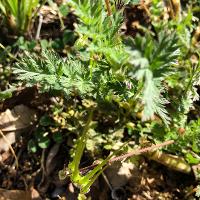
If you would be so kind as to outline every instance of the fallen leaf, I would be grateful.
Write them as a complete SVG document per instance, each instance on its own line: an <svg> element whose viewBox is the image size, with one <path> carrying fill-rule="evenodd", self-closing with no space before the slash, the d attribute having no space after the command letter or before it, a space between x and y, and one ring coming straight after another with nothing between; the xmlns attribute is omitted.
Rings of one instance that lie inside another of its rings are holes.
<svg viewBox="0 0 200 200"><path fill-rule="evenodd" d="M35 111L31 109L26 106L22 105L17 105L19 106L15 106L12 110L7 109L5 112L0 113L0 129L3 133L6 138L7 142L1 135L0 138L0 152L4 151L4 152L9 150L9 146L14 143L15 143L17 136L19 136L19 134L28 128L33 124L36 119L36 111Z"/></svg>
<svg viewBox="0 0 200 200"><path fill-rule="evenodd" d="M1 189L0 187L0 200L42 200L42 199L39 194L37 190L35 188L31 187L30 190L25 191L21 190L11 190Z"/></svg>
<svg viewBox="0 0 200 200"><path fill-rule="evenodd" d="M31 187L30 191L31 195L31 200L42 200L42 199L39 194L39 193L35 188Z"/></svg>
<svg viewBox="0 0 200 200"><path fill-rule="evenodd" d="M36 118L36 112L26 106L22 105L17 105L19 106L15 106L12 110L7 109L6 111L0 114L0 127L1 131L6 132L16 131L18 130L25 129L31 125L32 125Z"/></svg>
<svg viewBox="0 0 200 200"><path fill-rule="evenodd" d="M133 175L134 173L138 173L134 171L137 171L136 167L133 163L129 163L123 162L124 163L119 162L115 162L105 170L105 173L109 182L113 188L123 187Z"/></svg>
<svg viewBox="0 0 200 200"><path fill-rule="evenodd" d="M191 173L191 167L182 157L169 154L165 153L161 151L158 150L151 153L147 154L149 159L153 160L166 166L167 167L180 172L188 174Z"/></svg>
<svg viewBox="0 0 200 200"><path fill-rule="evenodd" d="M60 144L58 143L56 143L50 150L47 157L46 162L45 168L46 176L49 176L55 168L56 166L56 164L55 159L54 159L58 152L60 147Z"/></svg>
<svg viewBox="0 0 200 200"><path fill-rule="evenodd" d="M7 140L6 142L4 138L0 136L0 152L7 152L9 150L10 146L9 144L13 144L16 140L16 137L15 132L7 132L9 133L5 134L5 136ZM9 143L7 142L8 140L9 142Z"/></svg>
<svg viewBox="0 0 200 200"><path fill-rule="evenodd" d="M30 191L14 190L12 190L0 189L0 200L32 200Z"/></svg>

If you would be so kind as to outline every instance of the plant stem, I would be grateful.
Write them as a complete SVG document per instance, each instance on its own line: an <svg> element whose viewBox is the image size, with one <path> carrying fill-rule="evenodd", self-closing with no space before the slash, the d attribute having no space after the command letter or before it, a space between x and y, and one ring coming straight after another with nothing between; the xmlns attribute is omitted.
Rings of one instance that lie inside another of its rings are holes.
<svg viewBox="0 0 200 200"><path fill-rule="evenodd" d="M14 55L9 52L8 51L6 48L5 46L4 48L4 45L0 43L0 49L1 47L4 51L5 50L9 57L17 61L19 61Z"/></svg>
<svg viewBox="0 0 200 200"><path fill-rule="evenodd" d="M184 95L185 97L192 86L193 82L193 77L194 77L196 72L194 68L192 68L192 72L190 73L192 73L189 80L188 85L187 83L186 88L184 92Z"/></svg>
<svg viewBox="0 0 200 200"><path fill-rule="evenodd" d="M149 147L137 149L129 153L119 156L112 158L108 161L108 164L110 164L114 162L123 160L124 159L129 158L135 155L138 155L149 152L150 151L163 147L174 143L174 140L170 140L159 144L153 145ZM97 163L98 164L94 164L80 169L80 173L81 172L83 173L88 171L91 170L99 164Z"/></svg>
<svg viewBox="0 0 200 200"><path fill-rule="evenodd" d="M94 110L90 110L88 119L85 126L83 130L83 132L81 136L78 141L75 155L71 164L73 165L73 169L71 169L72 173L72 177L76 177L79 173L80 172L79 167L79 166L81 159L86 143L88 130L89 130L91 121L92 121L93 111Z"/></svg>
<svg viewBox="0 0 200 200"><path fill-rule="evenodd" d="M113 158L109 160L109 164L110 163L123 160L124 159L129 158L135 155L139 155L145 153L159 148L165 146L169 145L175 142L173 141L175 140L168 140L170 141L166 141L160 144L150 146L150 147L143 148L136 150L133 151L129 153L116 157Z"/></svg>
<svg viewBox="0 0 200 200"><path fill-rule="evenodd" d="M42 25L43 19L43 17L41 13L39 15L39 21L37 30L35 38L37 40L41 39L40 38L40 33Z"/></svg>
<svg viewBox="0 0 200 200"><path fill-rule="evenodd" d="M109 0L105 0L106 8L107 8L108 16L111 16L112 14L110 5L110 1Z"/></svg>

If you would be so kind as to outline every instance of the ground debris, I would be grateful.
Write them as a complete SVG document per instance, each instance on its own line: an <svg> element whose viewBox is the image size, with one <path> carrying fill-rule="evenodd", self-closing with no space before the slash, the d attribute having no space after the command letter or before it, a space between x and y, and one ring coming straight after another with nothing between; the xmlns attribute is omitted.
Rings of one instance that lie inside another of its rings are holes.
<svg viewBox="0 0 200 200"><path fill-rule="evenodd" d="M12 190L0 189L0 200L42 200L37 190L32 187L30 189L26 191L20 190Z"/></svg>
<svg viewBox="0 0 200 200"><path fill-rule="evenodd" d="M6 140L5 142L5 138L1 137L0 138L0 152L3 151L8 151L10 145L14 143L15 143L17 137L23 132L29 128L33 125L37 117L36 113L37 112L32 109L31 109L26 106L22 105L17 105L19 106L15 106L12 110L8 109L4 112L0 113L0 129L3 133L6 138Z"/></svg>

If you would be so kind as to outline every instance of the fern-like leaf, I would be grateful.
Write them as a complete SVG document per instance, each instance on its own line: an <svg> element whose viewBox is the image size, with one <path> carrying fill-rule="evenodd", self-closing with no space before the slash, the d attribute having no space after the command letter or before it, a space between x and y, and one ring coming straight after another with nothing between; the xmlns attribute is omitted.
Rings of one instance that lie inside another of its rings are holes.
<svg viewBox="0 0 200 200"><path fill-rule="evenodd" d="M147 120L153 117L154 113L158 114L167 125L169 122L169 118L167 114L167 111L164 106L168 101L163 97L164 89L163 83L166 77L175 71L175 67L179 53L179 47L177 44L177 37L174 32L170 34L163 31L158 36L158 42L149 35L147 35L144 37L138 35L134 40L130 39L127 44L130 46L129 52L131 57L130 64L135 67L130 69L130 74L138 80L143 82L144 86L142 92L142 100L144 107L143 120Z"/></svg>
<svg viewBox="0 0 200 200"><path fill-rule="evenodd" d="M42 92L50 90L51 89L64 91L68 95L73 91L78 91L79 95L84 95L91 91L93 87L87 74L88 74L87 70L78 60L74 60L70 58L66 61L58 57L54 52L48 51L43 51L40 58L36 55L31 56L28 54L18 63L16 65L14 69L14 73L16 74L18 79L23 81L27 83L27 86L32 86L37 84L41 89Z"/></svg>

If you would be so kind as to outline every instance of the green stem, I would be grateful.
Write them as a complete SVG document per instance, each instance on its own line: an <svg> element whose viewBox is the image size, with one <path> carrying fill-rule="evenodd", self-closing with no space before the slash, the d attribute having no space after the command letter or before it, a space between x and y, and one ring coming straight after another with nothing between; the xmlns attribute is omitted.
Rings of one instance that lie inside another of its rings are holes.
<svg viewBox="0 0 200 200"><path fill-rule="evenodd" d="M193 68L191 73L192 73L188 83L184 92L184 96L186 96L191 87L193 83L193 77L194 77L196 72L194 68Z"/></svg>
<svg viewBox="0 0 200 200"><path fill-rule="evenodd" d="M5 50L9 57L17 61L19 61L14 55L9 52L8 51L0 42L0 49L1 47L4 51Z"/></svg>
<svg viewBox="0 0 200 200"><path fill-rule="evenodd" d="M90 69L90 77L92 80L93 70L94 62L93 57L94 53L92 51L90 54L90 65L89 63Z"/></svg>
<svg viewBox="0 0 200 200"><path fill-rule="evenodd" d="M70 166L73 166L69 168L71 169L69 170L72 170L72 179L73 179L80 175L79 166L81 159L86 143L88 130L89 130L91 121L92 121L93 111L94 110L90 110L89 116L86 124L83 130L82 136L78 139L77 147L76 148L76 152L72 162Z"/></svg>

